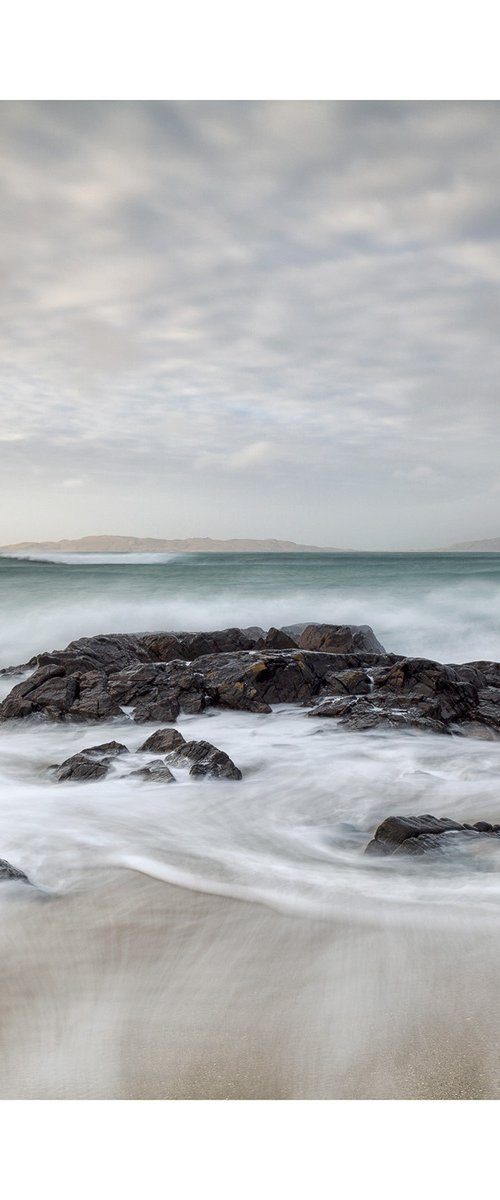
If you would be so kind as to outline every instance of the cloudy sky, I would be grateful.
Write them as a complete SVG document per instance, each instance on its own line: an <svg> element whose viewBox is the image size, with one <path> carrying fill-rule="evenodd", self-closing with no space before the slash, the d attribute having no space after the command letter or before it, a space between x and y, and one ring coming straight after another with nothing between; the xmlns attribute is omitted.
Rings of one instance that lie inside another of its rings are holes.
<svg viewBox="0 0 500 1200"><path fill-rule="evenodd" d="M500 104L491 103L245 103L2 103L0 107L0 198L1 542L107 533L161 536L272 537L367 549L431 547L462 539L500 535Z"/></svg>

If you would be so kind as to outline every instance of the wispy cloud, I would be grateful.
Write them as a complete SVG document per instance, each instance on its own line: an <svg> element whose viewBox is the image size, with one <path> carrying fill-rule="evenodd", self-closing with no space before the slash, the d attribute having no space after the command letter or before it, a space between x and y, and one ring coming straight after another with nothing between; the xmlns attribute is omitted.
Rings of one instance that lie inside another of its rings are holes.
<svg viewBox="0 0 500 1200"><path fill-rule="evenodd" d="M500 513L492 510L500 432L498 315L500 220L497 199L500 158L500 106L493 103L91 103L4 103L0 105L0 210L2 281L0 300L0 372L3 402L2 477L19 524L3 517L1 540L113 529L143 533L287 536L330 544L385 545L438 544L483 530L485 537L499 532ZM424 484L440 479L440 507L436 513L435 489ZM65 487L64 507L56 500L59 487Z"/></svg>

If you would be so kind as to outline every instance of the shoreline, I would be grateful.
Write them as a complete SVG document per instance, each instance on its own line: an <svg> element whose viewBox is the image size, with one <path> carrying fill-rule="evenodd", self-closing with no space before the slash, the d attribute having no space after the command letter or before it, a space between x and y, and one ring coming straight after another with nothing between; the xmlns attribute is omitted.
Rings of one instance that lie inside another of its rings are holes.
<svg viewBox="0 0 500 1200"><path fill-rule="evenodd" d="M442 931L425 924L400 932L382 923L377 930L353 919L322 921L274 913L256 904L192 893L127 871L95 872L85 888L35 907L12 899L1 935L5 982L0 1003L1 1099L271 1099L491 1099L499 1096L491 1053L491 1001L498 990L500 963L491 961L488 986L476 967L491 955L491 930L472 921L444 931L448 951L443 955ZM465 989L455 996L453 1023L448 1022L444 1000L459 968Z"/></svg>

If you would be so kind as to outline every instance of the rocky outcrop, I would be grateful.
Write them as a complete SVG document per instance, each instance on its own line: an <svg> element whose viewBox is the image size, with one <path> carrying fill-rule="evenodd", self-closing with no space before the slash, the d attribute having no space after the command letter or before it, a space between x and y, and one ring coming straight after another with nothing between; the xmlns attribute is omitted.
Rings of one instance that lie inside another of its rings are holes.
<svg viewBox="0 0 500 1200"><path fill-rule="evenodd" d="M340 717L347 728L360 731L378 728L417 728L424 731L442 733L475 733L469 728L471 723L500 730L500 689L487 688L485 676L472 664L463 666L444 666L426 659L393 657L391 661L384 664L381 659L362 675L355 672L343 672L334 680L331 695L315 707L309 715ZM347 691L355 696L351 702L341 700ZM370 686L368 695L365 689L368 682ZM485 693L489 701L485 705Z"/></svg>
<svg viewBox="0 0 500 1200"><path fill-rule="evenodd" d="M179 712L198 713L211 705L268 713L270 704L279 702L310 704L340 671L358 669L375 656L367 652L360 655L300 650L290 635L273 629L263 638L261 630L232 629L208 634L174 634L112 635L77 640L62 651L39 655L35 672L14 687L0 707L0 720L17 719L33 716L56 721L97 721L108 720L130 709L136 722L174 722ZM255 650L255 646L264 641L269 646L277 642L279 648ZM397 660L392 656L382 655L382 663L386 665ZM323 626L322 630L345 630L349 627ZM312 637L312 625L305 630Z"/></svg>
<svg viewBox="0 0 500 1200"><path fill-rule="evenodd" d="M365 853L374 856L396 856L405 855L418 856L431 852L438 852L486 836L500 839L500 824L494 824L484 821L479 821L474 824L458 822L448 818L437 818L428 814L420 816L392 816L383 821L378 827L373 838L366 847Z"/></svg>
<svg viewBox="0 0 500 1200"><path fill-rule="evenodd" d="M309 707L311 716L336 718L348 729L398 728L500 738L500 664L483 662L455 666L385 653L369 626L309 625L290 626L283 630L231 629L206 633L159 633L81 638L63 650L37 656L34 673L17 684L0 706L0 721L33 717L55 721L97 722L128 714L137 723L173 723L180 713L200 713L212 706L265 714L274 704L285 703Z"/></svg>

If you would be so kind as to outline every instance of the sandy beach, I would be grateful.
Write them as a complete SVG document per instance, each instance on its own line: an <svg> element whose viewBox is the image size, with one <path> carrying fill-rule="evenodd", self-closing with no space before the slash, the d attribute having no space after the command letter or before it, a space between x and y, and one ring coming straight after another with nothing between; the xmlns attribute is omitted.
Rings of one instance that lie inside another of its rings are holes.
<svg viewBox="0 0 500 1200"><path fill-rule="evenodd" d="M448 921L399 926L290 917L264 907L169 886L131 871L96 872L86 889L43 901L17 891L11 895L1 934L3 984L0 1005L0 1098L5 1099L483 1099L500 1095L499 1004L500 954L495 951L491 925Z"/></svg>

